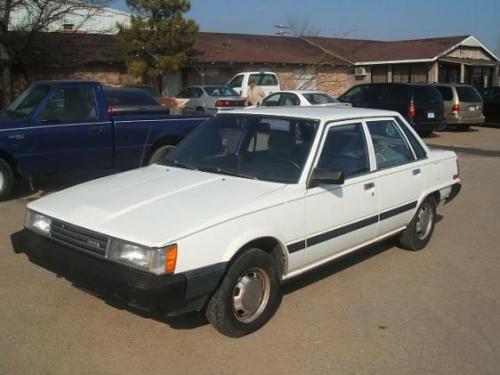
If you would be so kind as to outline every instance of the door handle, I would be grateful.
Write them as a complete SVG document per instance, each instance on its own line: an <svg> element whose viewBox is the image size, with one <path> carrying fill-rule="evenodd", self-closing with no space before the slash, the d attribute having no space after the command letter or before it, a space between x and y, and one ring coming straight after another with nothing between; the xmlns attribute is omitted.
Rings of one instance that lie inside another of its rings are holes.
<svg viewBox="0 0 500 375"><path fill-rule="evenodd" d="M422 172L421 171L418 167L418 169L414 169L412 172L413 175L418 175Z"/></svg>
<svg viewBox="0 0 500 375"><path fill-rule="evenodd" d="M373 189L375 187L375 183L373 182L368 183L364 184L364 189L367 190Z"/></svg>
<svg viewBox="0 0 500 375"><path fill-rule="evenodd" d="M97 125L96 126L92 126L90 127L90 131L93 132L102 133L103 130L101 126Z"/></svg>

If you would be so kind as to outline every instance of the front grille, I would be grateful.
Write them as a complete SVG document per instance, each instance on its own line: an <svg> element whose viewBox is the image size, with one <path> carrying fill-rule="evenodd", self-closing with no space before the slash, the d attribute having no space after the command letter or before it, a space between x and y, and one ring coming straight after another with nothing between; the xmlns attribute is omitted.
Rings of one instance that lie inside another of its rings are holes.
<svg viewBox="0 0 500 375"><path fill-rule="evenodd" d="M76 249L79 250L104 257L108 246L109 238L103 235L75 226L55 220L53 220L51 224L51 238L63 244Z"/></svg>

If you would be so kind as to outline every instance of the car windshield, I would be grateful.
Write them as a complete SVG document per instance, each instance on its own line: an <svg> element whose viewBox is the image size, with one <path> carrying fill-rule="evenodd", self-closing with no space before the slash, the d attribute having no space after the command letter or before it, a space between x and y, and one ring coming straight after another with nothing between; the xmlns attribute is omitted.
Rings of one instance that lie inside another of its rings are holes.
<svg viewBox="0 0 500 375"><path fill-rule="evenodd" d="M50 86L41 84L31 86L25 91L8 107L7 112L8 113L18 117L26 117L30 115L46 96L50 89Z"/></svg>
<svg viewBox="0 0 500 375"><path fill-rule="evenodd" d="M331 96L327 94L323 93L306 93L302 95L307 99L309 103L313 105L317 105L335 103L340 103L338 100Z"/></svg>
<svg viewBox="0 0 500 375"><path fill-rule="evenodd" d="M172 152L163 159L160 164L246 178L283 183L297 183L300 177L318 128L319 121L284 117L254 115L224 114L215 117L209 120L192 133Z"/></svg>
<svg viewBox="0 0 500 375"><path fill-rule="evenodd" d="M227 86L208 86L204 88L208 95L216 97L229 96L239 96L239 95L236 91L231 88Z"/></svg>

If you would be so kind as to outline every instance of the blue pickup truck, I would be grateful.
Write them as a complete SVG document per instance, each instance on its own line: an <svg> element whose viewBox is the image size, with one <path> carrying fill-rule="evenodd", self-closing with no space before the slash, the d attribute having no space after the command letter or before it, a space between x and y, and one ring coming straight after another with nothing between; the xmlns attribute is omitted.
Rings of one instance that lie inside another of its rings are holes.
<svg viewBox="0 0 500 375"><path fill-rule="evenodd" d="M150 111L116 112L112 111L106 97L106 92L99 82L87 81L42 81L33 84L24 92L17 99L0 117L0 201L7 199L12 189L14 180L21 177L28 178L42 174L62 173L69 170L90 169L117 169L124 170L140 167L156 160L174 146L196 127L207 119L207 115L179 116L171 116L166 113L154 113Z"/></svg>

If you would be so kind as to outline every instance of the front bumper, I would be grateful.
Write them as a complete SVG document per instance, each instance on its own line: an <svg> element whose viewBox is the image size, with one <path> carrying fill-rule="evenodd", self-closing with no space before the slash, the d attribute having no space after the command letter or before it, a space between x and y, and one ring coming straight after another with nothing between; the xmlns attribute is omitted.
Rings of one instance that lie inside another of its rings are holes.
<svg viewBox="0 0 500 375"><path fill-rule="evenodd" d="M193 311L201 311L212 293L218 285L225 272L226 264L220 263L183 273L175 274L156 275L129 267L109 260L95 257L76 250L71 249L28 230L23 230L23 249L33 262L60 275L105 299L118 299L129 305L140 309L172 316ZM45 259L41 264L36 260L40 255Z"/></svg>

